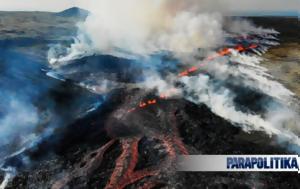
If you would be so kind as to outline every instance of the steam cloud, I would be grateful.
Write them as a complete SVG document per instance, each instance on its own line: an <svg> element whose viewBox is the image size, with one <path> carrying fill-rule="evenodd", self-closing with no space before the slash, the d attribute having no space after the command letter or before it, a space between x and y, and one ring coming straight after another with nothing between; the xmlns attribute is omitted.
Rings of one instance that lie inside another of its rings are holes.
<svg viewBox="0 0 300 189"><path fill-rule="evenodd" d="M34 132L39 120L37 110L31 103L26 101L23 97L17 96L12 95L2 91L0 95L3 101L6 102L5 107L6 108L2 108L0 120L0 149L1 147L0 159L1 161L9 157L8 154L14 153L20 149L24 149L37 138ZM5 168L1 167L1 170L5 172L5 176L0 186L0 189L4 189L10 180L11 181L16 174L17 170L13 167L7 167ZM0 162L1 166L5 162Z"/></svg>
<svg viewBox="0 0 300 189"><path fill-rule="evenodd" d="M71 60L95 54L107 54L119 57L144 60L151 59L152 55L165 51L170 52L184 65L197 65L203 62L196 56L200 49L204 50L204 57L215 53L214 49L232 44L225 39L240 36L259 35L260 39L254 38L247 41L260 44L259 48L254 50L252 54L242 54L231 48L231 56L216 59L202 68L209 73L205 75L184 77L179 80L185 87L181 88L175 85L177 78L172 74L162 77L160 73L153 70L144 73L145 81L139 86L150 90L155 89L160 92L173 88L178 89L176 94L195 103L205 103L213 112L222 117L241 127L246 131L259 130L278 137L282 140L300 145L299 137L297 136L299 125L298 121L286 125L287 120L299 120L298 114L288 106L294 99L294 94L272 78L267 69L259 64L264 60L258 56L267 51L269 47L279 44L276 37L278 33L271 29L258 28L245 21L226 19L219 13L223 11L220 4L212 6L210 1L156 0L152 1L142 0L127 0L123 1L111 0L101 0L92 5L90 10L92 14L88 17L84 23L79 24L79 34L74 44L64 51L52 49L49 54L49 63L55 68L65 65ZM254 93L258 93L271 98L271 102L261 101L264 112L254 111L248 108L242 111L241 105L236 103L236 98L243 94L234 88L246 89Z"/></svg>
<svg viewBox="0 0 300 189"><path fill-rule="evenodd" d="M6 155L4 151L4 146L8 145L12 145L14 142L14 145L21 146L31 141L34 137L32 134L38 122L38 114L36 108L32 104L25 102L21 99L12 95L8 98L6 93L5 95L0 95L5 98L7 103L5 109L3 109L3 116L1 116L0 123L1 127L0 128L0 136L1 138L0 143L0 147L3 148L1 154Z"/></svg>
<svg viewBox="0 0 300 189"><path fill-rule="evenodd" d="M83 55L95 53L110 54L117 56L140 56L149 55L161 51L170 51L180 53L189 53L198 48L212 48L223 43L222 17L219 13L200 12L195 10L196 1L181 1L159 0L151 1L143 0L111 1L101 0L91 6L91 14L84 23L80 24L80 36L68 51L67 56L61 58L49 57L50 63L61 62L80 57Z"/></svg>

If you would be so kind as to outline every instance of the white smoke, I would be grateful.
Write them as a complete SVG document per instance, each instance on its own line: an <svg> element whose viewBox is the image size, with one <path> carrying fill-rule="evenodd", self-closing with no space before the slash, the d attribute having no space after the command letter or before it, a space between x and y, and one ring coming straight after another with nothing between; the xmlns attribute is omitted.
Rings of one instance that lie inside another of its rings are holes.
<svg viewBox="0 0 300 189"><path fill-rule="evenodd" d="M55 67L55 66L59 66L63 65L63 62L67 62L73 59L83 58L82 57L91 55L95 52L91 46L88 41L83 34L78 34L78 35L74 40L74 41L69 48L64 47L60 45L55 45L50 48L48 52L48 60L51 65ZM55 64L60 61L60 64Z"/></svg>
<svg viewBox="0 0 300 189"><path fill-rule="evenodd" d="M197 104L206 104L216 114L235 124L240 126L246 131L263 131L272 136L277 136L281 142L288 142L300 146L300 139L297 135L300 133L299 114L290 106L294 99L294 93L289 90L277 81L269 74L267 69L260 64L264 59L256 55L252 54L239 53L231 48L231 54L227 57L221 57L205 64L203 68L213 76L202 75L182 78L181 81L185 84L183 93L185 98ZM273 97L273 103L262 105L267 109L266 113L245 112L240 110L234 99L240 94L236 91L232 91L230 87L226 86L226 82L231 84L248 88L255 92L258 92L267 96ZM259 28L257 35L269 36L260 43L260 48L266 51L269 47L264 45L276 44L273 40L277 41L275 37L271 37L276 33L271 30L269 35L267 29L263 34ZM197 62L198 65L203 62ZM216 78L218 82L214 81ZM277 103L282 105L275 105Z"/></svg>
<svg viewBox="0 0 300 189"><path fill-rule="evenodd" d="M194 10L200 4L193 1L188 1L178 0L174 1L164 0L156 0L152 1L144 0L127 0L123 1L111 0L101 0L94 3L90 10L91 14L80 27L79 35L77 40L67 51L67 55L61 57L51 51L48 58L51 64L63 62L86 55L94 53L110 54L116 56L123 56L128 57L149 55L161 51L170 51L178 53L182 53L191 52L198 48L213 48L223 43L224 37L222 26L223 19L220 14L208 12L198 12Z"/></svg>
<svg viewBox="0 0 300 189"><path fill-rule="evenodd" d="M233 76L243 78L242 80L238 80L239 84L255 89L263 93L278 99L287 103L292 99L294 95L291 91L287 89L281 84L274 80L274 78L269 74L267 69L261 66L260 64L263 59L255 55L251 55L241 54L233 50L232 51L232 56L229 57L229 59L223 59L220 64L220 60L210 63L207 69L211 72L219 79L226 80L229 76ZM236 63L235 66L230 66L229 62L233 62Z"/></svg>
<svg viewBox="0 0 300 189"><path fill-rule="evenodd" d="M275 39L277 38L272 35L280 33L273 29L268 29L260 27L256 27L248 21L247 20L237 19L228 19L226 25L226 30L229 32L233 33L237 33L246 35L250 33L261 35L262 33L266 39L267 38Z"/></svg>
<svg viewBox="0 0 300 189"><path fill-rule="evenodd" d="M19 153L23 152L25 146L33 142L37 137L35 134L35 129L38 123L38 115L37 110L32 104L27 102L24 98L5 93L1 93L2 100L6 101L5 108L3 108L1 113L3 113L0 119L0 145L1 149L0 158L0 169L5 172L5 176L0 186L0 189L4 189L9 182L13 179L16 174L16 169L13 167L1 167L3 162L7 158ZM20 150L12 154L11 153L16 150ZM10 156L6 155L11 154ZM22 148L22 150L18 149Z"/></svg>
<svg viewBox="0 0 300 189"><path fill-rule="evenodd" d="M270 135L275 135L286 141L290 141L297 145L300 145L299 139L297 135L299 123L295 122L294 127L286 126L286 120L293 119L298 120L298 115L287 106L293 98L294 94L276 81L260 63L264 60L258 56L266 52L270 46L279 45L277 38L278 32L271 29L258 28L243 20L224 19L220 13L223 9L212 2L205 0L198 1L192 0L154 0L150 1L146 0L100 0L93 3L90 10L91 14L84 23L80 24L79 34L75 43L62 53L60 49L56 51L52 49L49 54L49 61L54 67L66 64L70 60L94 54L108 54L119 57L134 58L147 57L162 51L172 52L183 65L198 65L202 63L197 57L198 50L202 49L206 52L211 52L215 49L234 43L226 42L226 38L234 38L238 36L246 38L252 35L255 36L246 40L250 43L258 44L260 48L252 49L252 55L238 52L232 48L229 58L218 58L203 67L206 71L214 77L199 75L201 76L186 77L179 79L175 75L162 77L160 73L149 71L144 73L145 81L138 86L148 89L155 89L160 93L177 87L177 94L197 104L204 103L216 114L235 124L240 126L246 131L258 130L264 131ZM226 81L244 87L273 98L274 102L283 104L284 110L279 107L275 109L266 104L267 111L265 114L242 112L233 101L239 95L225 85ZM175 86L176 80L184 84L184 89ZM218 79L217 85L213 80ZM205 52L203 56L210 56ZM106 90L108 85L104 85ZM230 65L235 62L234 66Z"/></svg>
<svg viewBox="0 0 300 189"><path fill-rule="evenodd" d="M3 180L0 186L0 189L5 189L7 185L15 176L17 172L15 168L11 167L9 167L5 169L2 168L3 171L5 171L5 175Z"/></svg>
<svg viewBox="0 0 300 189"><path fill-rule="evenodd" d="M4 110L3 109L4 115L0 119L0 146L11 144L13 140L18 141L19 144L25 143L31 137L29 137L33 132L38 122L38 114L36 108L31 104L25 102L21 100L16 97L10 96L12 97L3 97L8 101Z"/></svg>
<svg viewBox="0 0 300 189"><path fill-rule="evenodd" d="M282 140L291 142L295 144L300 145L300 138L295 134L288 129L284 127L282 123L291 119L295 120L295 115L293 115L289 109L284 110L280 109L274 110L268 112L268 117L265 119L260 115L252 113L246 113L238 110L234 102L233 102L236 95L235 93L225 87L220 87L216 88L215 84L210 81L209 76L201 75L199 76L185 77L180 80L185 84L184 93L186 98L191 101L197 104L205 104L216 114L230 121L235 124L239 125L247 132L255 130L256 131L263 131L270 135L279 136Z"/></svg>

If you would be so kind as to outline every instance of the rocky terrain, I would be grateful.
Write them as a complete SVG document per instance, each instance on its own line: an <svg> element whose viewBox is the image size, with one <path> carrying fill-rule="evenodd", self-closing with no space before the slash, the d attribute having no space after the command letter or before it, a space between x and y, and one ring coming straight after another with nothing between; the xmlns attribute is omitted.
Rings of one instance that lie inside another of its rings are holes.
<svg viewBox="0 0 300 189"><path fill-rule="evenodd" d="M190 102L180 99L163 100L155 106L140 110L133 115L120 112L122 118L118 117L119 113L115 109L121 109L120 104L130 104L143 92L136 89L119 89L111 92L101 107L72 121L68 120L63 127L56 128L52 135L48 136L33 148L29 148L19 156L11 158L7 164L14 165L20 168L18 174L8 185L7 189L26 188L32 189L65 188L75 189L88 188L104 188L109 183L111 188L123 188L109 178L114 174L118 181L126 183L126 188L261 188L300 188L300 183L296 173L185 173L167 169L171 167L168 163L173 161L173 154L179 152L193 154L280 154L291 153L285 148L285 144L278 145L276 138L261 132L244 132L241 128L234 126L229 122L211 112L209 108L204 105L198 106ZM69 16L69 12L58 15L51 13L2 13L0 15L0 32L1 36L0 43L2 48L9 46L14 50L24 53L30 52L37 56L40 64L46 59L47 43L50 42L71 40L68 33L76 33L75 24L79 17ZM273 28L281 32L280 39L282 44L274 48L264 55L264 63L273 75L298 95L300 95L300 55L299 32L294 32L300 27L297 19L289 18L249 18L258 25ZM77 101L95 101L103 97L93 94L69 81L65 82L54 81L56 87L51 88L51 95L56 101L55 108L67 118L82 113L76 106ZM129 173L124 170L114 170L120 157L122 157L131 174L138 179L134 182L130 179L122 177L116 173ZM23 165L21 160L24 154L30 157L31 161L30 166ZM254 94L249 97L250 103L260 97ZM5 177L1 172L0 181ZM14 14L13 19L10 14Z"/></svg>
<svg viewBox="0 0 300 189"><path fill-rule="evenodd" d="M264 55L265 59L264 64L270 71L271 74L282 83L283 83L291 90L299 96L300 96L300 84L299 80L300 74L300 32L299 34L300 26L300 21L296 18L285 18L272 17L268 18L252 18L254 23L258 25L264 25L262 26L273 28L281 33L280 38L280 43L282 44L271 49Z"/></svg>
<svg viewBox="0 0 300 189"><path fill-rule="evenodd" d="M174 113L176 118L176 125L183 142L190 154L266 154L281 154L288 153L283 147L279 147L276 141L263 133L256 132L250 133L246 133L219 117L215 115L205 106L197 106L188 102L179 100L170 100L162 103L157 107L142 111L139 116L143 116L143 125L162 125L162 118L157 116L157 111L164 110L165 114L170 114ZM8 188L51 188L56 181L64 177L69 173L77 169L77 167L92 160L91 154L106 143L111 140L111 136L108 136L106 131L107 125L101 127L102 123L111 119L103 117L103 112L110 112L114 103L118 103L126 93L118 91L118 95L113 95L112 100L108 102L104 109L97 111L90 115L82 119L78 120L63 131L57 133L56 137L61 138L61 140L56 140L55 144L41 144L38 150L26 152L37 159L34 166L27 170L26 169L20 172L9 185ZM157 185L158 188L273 188L279 188L283 187L292 188L298 188L300 184L297 178L297 173L183 173L172 173L171 177L164 178L164 174L159 177L161 184ZM112 173L115 165L115 161L121 153L120 148L120 143L116 141L103 156L101 164L87 177L84 175L74 178L68 183L69 188L104 188L108 181L109 177ZM153 146L157 145L155 141L151 141L147 136L143 136L139 144L139 157L137 165L137 169L141 169L154 164L159 164L158 154L163 153L152 149ZM127 132L124 129L122 133L113 133L123 138L132 137L131 132ZM144 181L142 180L126 187L128 188L137 188L142 185ZM164 154L160 154L161 158L165 158ZM158 128L163 131L166 128ZM165 125L171 128L170 124ZM100 125L96 129L95 125Z"/></svg>

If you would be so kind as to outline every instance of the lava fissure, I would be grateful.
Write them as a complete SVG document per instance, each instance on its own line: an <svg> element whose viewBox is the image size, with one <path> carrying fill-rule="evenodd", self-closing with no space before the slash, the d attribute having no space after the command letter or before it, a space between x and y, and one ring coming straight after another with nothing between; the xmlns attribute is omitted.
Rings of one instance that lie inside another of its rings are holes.
<svg viewBox="0 0 300 189"><path fill-rule="evenodd" d="M167 183L162 180L162 177L158 177L161 173L172 174L172 168L177 158L177 154L188 155L189 153L180 137L179 131L176 124L176 113L173 113L171 122L173 123L168 132L163 134L159 133L154 134L153 139L158 139L159 143L163 146L165 154L165 158L157 165L144 168L140 170L135 170L139 160L139 143L142 137L138 136L119 139L120 141L122 151L120 156L116 159L115 167L104 189L123 189L126 187L139 181L141 185L140 189L150 189L157 186L157 185ZM85 159L86 164L85 165L55 184L51 189L58 189L68 184L73 177L84 174L92 174L101 163L105 151L114 143L116 139L114 139L100 149L94 159L90 160ZM213 55L206 58L201 64L194 66L179 73L178 78L188 76L198 71L201 67L205 66L208 62L220 57L229 55L236 51L240 53L249 50L257 48L259 46L255 44L251 44L247 47L241 45L237 45L232 48L224 48ZM131 113L139 109L143 109L150 106L158 104L161 100L165 100L176 93L176 89L174 88L160 94L158 97L146 100L140 101L137 107L132 108L127 111L127 113Z"/></svg>
<svg viewBox="0 0 300 189"><path fill-rule="evenodd" d="M135 171L134 170L138 161L138 144L141 139L141 137L136 137L138 138L126 139L121 139L122 151L122 153L117 160L115 168L107 185L104 189L122 189L126 187L128 185L148 176L152 176L157 174L157 171L149 169L147 169Z"/></svg>
<svg viewBox="0 0 300 189"><path fill-rule="evenodd" d="M121 139L122 153L118 158L116 162L115 168L105 189L123 189L129 185L141 180L147 177L152 177L152 179L156 178L154 182L144 183L143 188L153 188L160 179L156 177L163 172L169 172L173 165L176 161L177 154L187 155L188 152L179 136L178 130L176 124L171 127L171 132L167 134L155 134L152 139L158 139L164 148L166 155L165 159L157 165L152 166L145 168L141 170L135 170L139 157L139 153L138 149L139 143L142 137L137 137ZM174 117L175 119L175 113Z"/></svg>
<svg viewBox="0 0 300 189"><path fill-rule="evenodd" d="M197 66L192 66L192 67L181 72L178 75L179 78L187 76L189 76L197 71L199 71L199 69L207 64L208 64L208 62L220 57L226 56L232 54L233 51L236 51L240 53L245 52L249 50L258 48L259 46L256 44L251 44L247 47L246 47L242 45L237 45L233 48L230 48L226 47L219 51L215 54L208 57L202 63ZM161 100L164 100L171 96L175 94L176 89L172 89L160 94L159 97L151 99L144 101L139 102L139 104L137 107L131 108L127 110L127 113L130 113L135 111L138 109L142 109L158 103L160 99Z"/></svg>

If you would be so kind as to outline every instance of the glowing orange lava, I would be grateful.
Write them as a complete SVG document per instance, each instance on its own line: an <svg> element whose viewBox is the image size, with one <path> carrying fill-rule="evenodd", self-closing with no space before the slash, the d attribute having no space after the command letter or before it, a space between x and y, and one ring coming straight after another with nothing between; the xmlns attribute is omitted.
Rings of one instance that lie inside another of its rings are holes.
<svg viewBox="0 0 300 189"><path fill-rule="evenodd" d="M138 144L141 138L137 137L138 138L125 139L121 140L122 149L122 153L117 160L115 168L105 189L122 189L131 184L146 177L153 177L157 176L160 172L160 168L147 168L143 170L134 170L136 165L138 161ZM188 154L187 150L179 135L178 129L175 124L172 128L172 132L167 135L158 135L154 137L160 140L165 149L168 154L168 158L163 165L166 167L172 167L172 163L174 163L177 155L177 151L184 155ZM253 49L259 46L255 44L251 44L250 46L246 47L242 45L238 45L233 48L225 48L219 51L215 54L206 58L203 62L197 66L194 66L179 73L177 77L183 77L188 76L198 71L200 67L205 66L208 62L220 57L226 56L231 54L234 50L240 52L244 52L250 49ZM176 89L175 88L160 94L159 97L139 102L139 104L137 107L129 109L128 113L132 112L138 109L143 109L150 106L157 104L160 100L164 100L176 93ZM154 187L160 182L150 180L145 182L140 189L149 189ZM174 121L171 121L176 123L176 118L174 113Z"/></svg>
<svg viewBox="0 0 300 189"><path fill-rule="evenodd" d="M208 62L220 57L226 56L232 54L233 50L240 52L244 52L248 50L257 48L259 46L256 44L252 44L247 47L242 46L244 45L239 44L232 48L229 48L227 47L219 51L215 54L208 57L202 63L197 66L194 66L179 73L178 76L179 77L183 77L188 76L194 73L200 69L200 67L201 67L205 66ZM138 108L132 108L127 111L129 113L130 113L138 109L139 108L145 108L151 105L154 105L158 103L158 100L163 99L161 100L166 99L174 94L176 89L172 89L168 91L161 94L160 94L159 98L147 100L148 101L143 101L139 103Z"/></svg>
<svg viewBox="0 0 300 189"><path fill-rule="evenodd" d="M160 184L164 183L159 175L164 172L162 170L172 168L176 160L178 154L188 155L188 151L179 135L179 132L176 123L176 113L174 113L170 122L170 123L174 123L170 128L171 130L166 133L157 132L154 136L150 136L154 139L158 139L163 147L167 155L165 159L157 165L145 168L141 170L136 170L136 165L138 164L139 156L139 143L142 137L138 136L127 138L123 138L113 139L98 150L87 156L84 160L83 167L80 163L77 168L53 185L52 189L61 189L68 185L73 179L92 174L98 168L102 161L105 152L119 139L122 150L121 154L116 161L115 167L104 189L123 189L132 184L143 181L141 189L150 189L155 187ZM208 57L200 64L185 70L178 74L178 77L183 77L191 75L200 69L200 67L205 66L208 62L217 58L231 54L234 50L240 52L244 52L250 49L254 49L259 46L256 44L252 44L246 48L242 45L238 45L233 48L224 48L213 55ZM173 95L178 91L174 88L159 95L159 97L154 98L139 102L137 106L128 110L129 113L157 104L160 100L164 100ZM145 178L150 178L149 180L145 180ZM92 156L92 154L96 154L96 156Z"/></svg>
<svg viewBox="0 0 300 189"><path fill-rule="evenodd" d="M122 150L121 154L116 161L115 168L105 188L106 189L123 189L132 184L141 180L146 177L153 178L147 181L142 185L141 189L150 189L163 182L160 182L158 177L161 172L162 168L169 168L173 167L172 165L176 162L176 158L179 153L184 155L188 155L188 151L186 148L179 135L179 132L176 124L172 124L172 132L165 134L156 133L152 138L158 139L161 143L164 149L167 154L166 158L161 164L148 167L141 170L135 170L139 157L139 153L138 148L141 137L137 137L120 139ZM173 114L172 119L172 123L176 123L176 114Z"/></svg>

